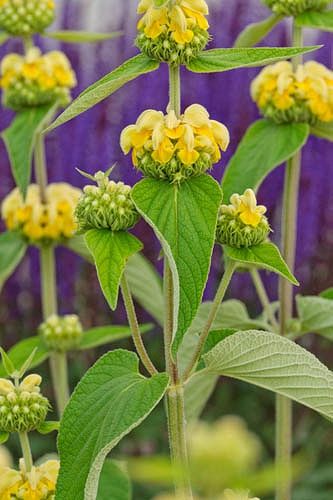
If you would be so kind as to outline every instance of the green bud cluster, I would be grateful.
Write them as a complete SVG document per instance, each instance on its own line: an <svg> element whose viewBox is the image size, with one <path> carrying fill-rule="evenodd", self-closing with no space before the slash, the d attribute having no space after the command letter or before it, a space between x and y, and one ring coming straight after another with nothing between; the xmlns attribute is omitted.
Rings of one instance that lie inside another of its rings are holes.
<svg viewBox="0 0 333 500"><path fill-rule="evenodd" d="M109 229L112 231L119 231L126 230L134 226L139 221L139 215L131 198L131 187L121 182L117 183L109 180L107 175L102 172L98 172L94 177L98 186L85 186L83 195L79 201L75 213L80 232L84 232L90 229Z"/></svg>
<svg viewBox="0 0 333 500"><path fill-rule="evenodd" d="M5 379L0 379L0 431L11 433L16 432L30 432L37 429L41 423L45 421L46 416L50 408L49 402L45 397L40 394L40 389L41 377L38 375L29 375L22 381L20 385L16 386L11 382Z"/></svg>
<svg viewBox="0 0 333 500"><path fill-rule="evenodd" d="M311 125L314 125L320 121L319 119L304 102L296 102L293 106L288 109L284 110L278 109L274 105L270 103L263 108L259 108L263 116L270 119L276 123L280 124L285 123L307 123Z"/></svg>
<svg viewBox="0 0 333 500"><path fill-rule="evenodd" d="M54 0L2 0L0 3L0 28L5 31L15 36L26 36L42 32L54 21L55 15L55 5Z"/></svg>
<svg viewBox="0 0 333 500"><path fill-rule="evenodd" d="M152 157L152 152L144 151L142 155L143 156L137 155L137 163L136 168L143 172L147 177L151 177L162 180L167 180L171 182L181 182L189 178L200 175L212 168L212 158L210 154L202 151L197 161L191 165L185 165L175 154L170 161L164 164L155 161Z"/></svg>
<svg viewBox="0 0 333 500"><path fill-rule="evenodd" d="M186 65L194 58L205 48L209 41L210 37L208 32L198 27L193 28L194 36L192 41L184 44L178 44L170 35L169 31L164 32L154 40L146 36L144 32L140 32L137 37L135 42L140 51L151 58L174 65Z"/></svg>
<svg viewBox="0 0 333 500"><path fill-rule="evenodd" d="M271 230L267 218L263 216L261 222L255 227L243 223L239 217L229 214L224 213L220 210L217 227L216 239L218 243L236 248L246 248L263 243L267 238Z"/></svg>
<svg viewBox="0 0 333 500"><path fill-rule="evenodd" d="M60 107L66 107L71 101L71 96L69 88L57 87L49 90L41 89L37 83L17 81L17 82L3 92L3 105L16 111L19 111L27 107L36 107L58 101Z"/></svg>
<svg viewBox="0 0 333 500"><path fill-rule="evenodd" d="M52 315L43 323L39 326L39 333L48 347L53 351L66 352L75 349L80 344L83 334L83 329L78 316L74 315L68 315L61 317L57 315Z"/></svg>
<svg viewBox="0 0 333 500"><path fill-rule="evenodd" d="M296 16L308 10L320 11L326 8L329 4L329 0L263 0L266 5L270 8L277 14L285 16Z"/></svg>

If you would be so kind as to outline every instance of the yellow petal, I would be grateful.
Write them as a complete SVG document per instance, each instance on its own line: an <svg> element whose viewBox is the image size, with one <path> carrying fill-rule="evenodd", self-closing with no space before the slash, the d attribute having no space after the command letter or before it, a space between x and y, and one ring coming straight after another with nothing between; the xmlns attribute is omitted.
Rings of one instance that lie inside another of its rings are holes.
<svg viewBox="0 0 333 500"><path fill-rule="evenodd" d="M180 5L184 8L187 8L198 12L204 15L209 15L209 8L207 2L204 0L182 0Z"/></svg>
<svg viewBox="0 0 333 500"><path fill-rule="evenodd" d="M139 131L143 129L152 130L158 125L164 122L164 116L162 112L153 110L145 110L139 117L136 124Z"/></svg>
<svg viewBox="0 0 333 500"><path fill-rule="evenodd" d="M239 216L241 220L244 224L254 226L252 227L257 227L260 222L262 218L262 216L256 212L253 212L249 210L247 210L242 212Z"/></svg>
<svg viewBox="0 0 333 500"><path fill-rule="evenodd" d="M209 114L207 110L202 106L198 104L193 104L186 109L184 115L184 122L194 127L198 127L198 128L210 125L209 120Z"/></svg>
<svg viewBox="0 0 333 500"><path fill-rule="evenodd" d="M133 146L133 136L135 132L136 134L137 127L134 125L129 125L122 131L120 139L120 144L121 148L124 153L124 154L128 154L131 149Z"/></svg>
<svg viewBox="0 0 333 500"><path fill-rule="evenodd" d="M212 128L213 136L217 143L223 151L226 151L230 143L230 135L228 130L226 126L223 124L217 121L213 120L210 121Z"/></svg>
<svg viewBox="0 0 333 500"><path fill-rule="evenodd" d="M191 151L187 149L182 149L178 152L178 156L182 163L186 165L191 165L195 163L198 159L200 155L199 154L196 150L193 150Z"/></svg>
<svg viewBox="0 0 333 500"><path fill-rule="evenodd" d="M172 32L173 37L176 42L177 43L183 45L192 41L194 37L194 35L193 31L189 30L187 30L184 32L182 32L177 30Z"/></svg>

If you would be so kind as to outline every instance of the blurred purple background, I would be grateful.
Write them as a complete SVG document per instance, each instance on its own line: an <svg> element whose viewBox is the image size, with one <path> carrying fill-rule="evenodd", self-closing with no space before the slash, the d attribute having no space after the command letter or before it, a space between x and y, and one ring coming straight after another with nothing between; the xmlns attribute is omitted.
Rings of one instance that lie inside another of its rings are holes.
<svg viewBox="0 0 333 500"><path fill-rule="evenodd" d="M162 65L160 70L129 84L93 109L54 132L48 138L48 153L49 175L52 181L67 181L79 186L85 183L74 167L93 173L100 169L104 170L116 161L118 165L114 173L115 177L132 184L139 179L128 158L124 158L119 147L119 136L123 127L135 121L139 113L148 108L165 109L167 104L168 86L166 66ZM302 284L300 292L315 293L333 284L332 250L333 240L333 170L332 145L322 140L311 139L304 154L299 219L297 276ZM136 31L136 0L57 0L59 13L56 28L108 31L124 30L124 37L95 45L61 45L51 40L41 40L44 49L62 48L70 58L76 70L79 84L75 94L138 52L133 43ZM183 107L198 101L209 109L212 117L225 123L230 130L232 141L228 152L214 171L215 178L221 179L223 170L248 126L259 116L249 96L249 83L259 70L246 69L204 76L183 72ZM40 318L39 273L36 251L32 250L5 287L0 305L0 335L5 335L5 344L10 345L19 337L34 330ZM68 251L60 250L58 256L59 297L62 312L79 312L86 325L102 323L108 320L109 312L100 292L93 269ZM212 47L230 47L245 24L262 19L269 11L257 0L210 0ZM279 228L283 171L281 166L265 182L260 192L260 201L269 207L275 242L279 241ZM309 30L306 34L306 43L324 43L325 47L315 54L316 59L332 67L332 35L325 35ZM238 276L234 281L230 295L246 301L252 309L257 307L254 290L247 276ZM5 150L1 143L1 168L0 201L13 186ZM145 243L145 253L155 262L159 251L158 245L151 243L151 231L141 222L137 232ZM275 29L264 44L284 46L290 43L288 22ZM211 277L205 297L211 297L220 272L220 252L217 248L214 258ZM271 298L276 298L276 278L265 276ZM21 50L17 41L11 41L2 48L1 55L13 50ZM11 113L2 111L0 122L0 129L6 128L12 117Z"/></svg>

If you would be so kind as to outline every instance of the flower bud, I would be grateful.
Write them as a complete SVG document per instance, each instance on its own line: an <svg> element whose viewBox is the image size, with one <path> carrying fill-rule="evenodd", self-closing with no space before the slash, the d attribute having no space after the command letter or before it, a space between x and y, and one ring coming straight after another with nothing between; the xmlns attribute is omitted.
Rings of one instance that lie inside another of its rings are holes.
<svg viewBox="0 0 333 500"><path fill-rule="evenodd" d="M0 4L0 28L8 33L15 36L26 36L42 32L53 22L55 15L55 4L54 0L2 0Z"/></svg>
<svg viewBox="0 0 333 500"><path fill-rule="evenodd" d="M209 25L206 17L209 13L208 6L205 0L195 0L193 7L191 1L185 0L180 0L166 1L161 7L157 7L154 0L141 0L138 7L138 13L143 15L138 24L138 35L136 41L137 47L145 54L154 59L176 65L187 64L191 59L195 57L204 49L210 39L208 31Z"/></svg>
<svg viewBox="0 0 333 500"><path fill-rule="evenodd" d="M38 244L48 244L55 241L60 242L72 237L76 231L76 225L74 217L74 211L82 191L65 183L49 184L46 190L46 200L41 200L40 188L36 185L29 185L25 201L17 187L4 199L2 206L2 216L9 231L18 231L29 243Z"/></svg>
<svg viewBox="0 0 333 500"><path fill-rule="evenodd" d="M235 194L230 198L231 205L221 205L218 218L217 231L216 239L221 244L236 248L249 247L261 244L266 240L271 230L267 219L264 215L267 209L263 206L257 206L256 196L252 190L248 188L243 195Z"/></svg>
<svg viewBox="0 0 333 500"><path fill-rule="evenodd" d="M314 125L318 122L333 122L333 93L332 88L333 72L323 65L313 61L309 61L303 65L299 65L296 72L290 62L284 61L265 67L251 84L251 94L253 99L257 104L262 114L266 117L271 119L277 123L290 123L294 122L307 123Z"/></svg>
<svg viewBox="0 0 333 500"><path fill-rule="evenodd" d="M109 229L112 231L124 231L134 226L139 221L139 215L131 198L131 187L121 182L117 183L109 180L107 175L102 172L98 172L94 177L98 185L94 186L87 185L84 189L84 193L77 206L75 214L80 231L84 232L90 229Z"/></svg>
<svg viewBox="0 0 333 500"><path fill-rule="evenodd" d="M306 11L311 10L320 11L326 8L329 4L329 0L263 0L263 2L277 14L285 16L296 16Z"/></svg>
<svg viewBox="0 0 333 500"><path fill-rule="evenodd" d="M6 396L10 393L14 391L15 388L12 382L6 379L0 378L0 395L2 396Z"/></svg>
<svg viewBox="0 0 333 500"><path fill-rule="evenodd" d="M134 125L130 125L123 130L120 141L122 149L126 155L132 149L132 158L135 167L143 172L146 176L173 182L180 182L194 176L200 175L208 170L221 159L221 152L227 149L230 139L228 130L223 124L211 119L207 110L202 105L194 104L186 109L183 115L178 119L172 109L165 115L161 112L153 110L147 110L142 113Z"/></svg>
<svg viewBox="0 0 333 500"><path fill-rule="evenodd" d="M13 54L6 55L1 64L1 86L3 90L3 101L4 105L15 110L19 111L24 108L44 105L57 101L61 106L65 106L71 101L70 91L76 84L76 77L66 56L62 52L54 51L42 55L40 49L33 47L28 50L27 55Z"/></svg>
<svg viewBox="0 0 333 500"><path fill-rule="evenodd" d="M62 317L55 315L51 315L39 328L39 333L48 347L54 351L65 352L77 348L81 341L83 333L83 328L77 315L67 315Z"/></svg>
<svg viewBox="0 0 333 500"><path fill-rule="evenodd" d="M38 375L28 375L17 388L12 383L11 391L0 396L0 430L7 433L18 432L29 432L35 430L45 419L50 407L48 400L40 394L40 390L39 386L42 378Z"/></svg>

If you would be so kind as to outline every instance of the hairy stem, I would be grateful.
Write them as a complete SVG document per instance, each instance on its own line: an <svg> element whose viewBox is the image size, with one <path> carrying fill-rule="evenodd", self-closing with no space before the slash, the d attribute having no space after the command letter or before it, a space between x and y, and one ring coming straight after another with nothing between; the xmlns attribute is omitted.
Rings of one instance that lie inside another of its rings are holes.
<svg viewBox="0 0 333 500"><path fill-rule="evenodd" d="M207 321L200 336L198 344L195 352L188 366L185 371L183 377L184 382L189 378L199 359L203 348L218 312L220 305L223 300L235 270L237 266L236 262L229 260L226 263L225 271L214 299Z"/></svg>
<svg viewBox="0 0 333 500"><path fill-rule="evenodd" d="M165 361L167 373L169 374L172 381L175 385L178 381L178 372L176 363L173 361L171 352L173 332L174 298L174 294L172 273L169 265L166 258L164 260L164 291L165 309L164 332L164 339Z"/></svg>
<svg viewBox="0 0 333 500"><path fill-rule="evenodd" d="M275 332L279 332L279 324L276 318L272 309L272 304L271 304L265 288L259 272L257 269L252 269L250 273L251 273L252 280L256 290L263 309L267 314L270 322Z"/></svg>
<svg viewBox="0 0 333 500"><path fill-rule="evenodd" d="M137 352L143 364L151 376L158 373L147 352L143 342L138 321L137 318L133 300L131 293L125 274L124 273L121 282L121 289L124 302L130 327L131 328L132 336Z"/></svg>
<svg viewBox="0 0 333 500"><path fill-rule="evenodd" d="M278 395L276 401L276 459L277 471L276 500L291 500L292 486L292 403L289 399ZM295 264L297 237L297 219L301 166L301 151L299 151L288 162L286 170L284 187L282 219L282 252L285 260L292 272L294 272ZM286 280L281 277L279 290L280 310L280 334L285 337L288 333L288 323L293 314L293 286ZM303 34L302 29L297 27L294 22L293 31L293 46L303 46ZM295 70L303 61L302 54L293 58L293 66Z"/></svg>
<svg viewBox="0 0 333 500"><path fill-rule="evenodd" d="M36 139L35 152L35 173L36 181L40 189L41 197L43 203L47 202L46 198L47 178L46 162L45 145L44 138L42 134L38 134Z"/></svg>
<svg viewBox="0 0 333 500"><path fill-rule="evenodd" d="M21 447L24 461L25 467L27 473L31 472L33 465L33 460L30 446L28 434L25 432L20 432L18 434Z"/></svg>
<svg viewBox="0 0 333 500"><path fill-rule="evenodd" d="M179 117L181 113L181 96L180 73L180 66L169 66L169 105L172 110L176 113L177 117Z"/></svg>

